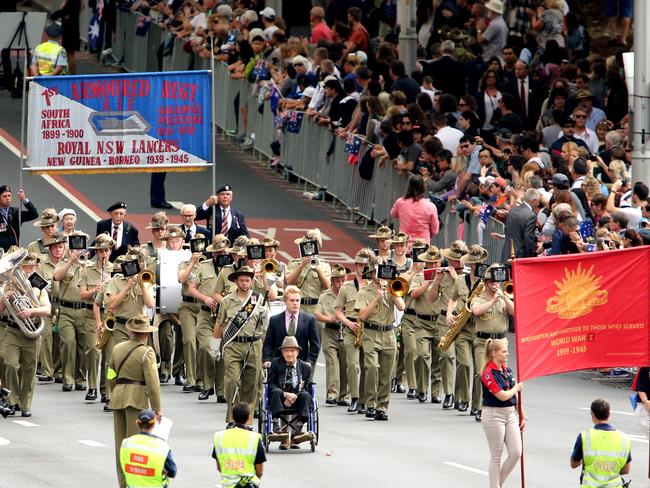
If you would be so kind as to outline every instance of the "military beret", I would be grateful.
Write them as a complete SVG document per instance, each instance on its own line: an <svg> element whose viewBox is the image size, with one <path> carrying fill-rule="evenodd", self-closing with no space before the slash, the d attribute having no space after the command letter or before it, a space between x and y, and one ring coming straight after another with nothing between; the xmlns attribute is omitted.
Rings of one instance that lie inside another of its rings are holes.
<svg viewBox="0 0 650 488"><path fill-rule="evenodd" d="M117 202L108 207L106 211L111 212L118 209L125 209L128 207L127 206L126 202L125 202L119 201L121 202Z"/></svg>

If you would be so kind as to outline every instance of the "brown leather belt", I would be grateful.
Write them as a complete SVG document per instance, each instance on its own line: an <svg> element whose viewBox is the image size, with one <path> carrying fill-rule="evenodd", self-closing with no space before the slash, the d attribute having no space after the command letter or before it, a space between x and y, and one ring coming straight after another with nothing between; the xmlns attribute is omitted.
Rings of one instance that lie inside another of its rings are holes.
<svg viewBox="0 0 650 488"><path fill-rule="evenodd" d="M144 381L136 380L132 380L121 378L116 379L116 384L135 385L146 386L146 384Z"/></svg>

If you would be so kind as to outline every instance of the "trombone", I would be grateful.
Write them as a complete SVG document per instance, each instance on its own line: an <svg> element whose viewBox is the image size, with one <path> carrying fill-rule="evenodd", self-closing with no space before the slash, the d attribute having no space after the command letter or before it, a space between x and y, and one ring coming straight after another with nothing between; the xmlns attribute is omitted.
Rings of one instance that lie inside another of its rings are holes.
<svg viewBox="0 0 650 488"><path fill-rule="evenodd" d="M270 259L265 259L261 261L260 265L260 269L265 273L280 274L280 264L276 259L268 258Z"/></svg>

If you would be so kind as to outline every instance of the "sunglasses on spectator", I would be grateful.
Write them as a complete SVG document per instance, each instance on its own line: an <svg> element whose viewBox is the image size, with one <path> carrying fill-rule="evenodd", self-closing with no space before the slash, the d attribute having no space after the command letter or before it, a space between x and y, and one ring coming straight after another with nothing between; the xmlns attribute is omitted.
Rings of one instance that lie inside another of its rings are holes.
<svg viewBox="0 0 650 488"><path fill-rule="evenodd" d="M409 120L403 120L402 123L402 125L412 125L412 122Z"/></svg>
<svg viewBox="0 0 650 488"><path fill-rule="evenodd" d="M296 67L301 67L304 65L301 63L293 63L293 66Z"/></svg>
<svg viewBox="0 0 650 488"><path fill-rule="evenodd" d="M470 146L470 144L464 144L460 146L462 149L468 149Z"/></svg>
<svg viewBox="0 0 650 488"><path fill-rule="evenodd" d="M576 114L575 116L574 114L574 118L579 119L585 119L588 117L585 115L580 115Z"/></svg>

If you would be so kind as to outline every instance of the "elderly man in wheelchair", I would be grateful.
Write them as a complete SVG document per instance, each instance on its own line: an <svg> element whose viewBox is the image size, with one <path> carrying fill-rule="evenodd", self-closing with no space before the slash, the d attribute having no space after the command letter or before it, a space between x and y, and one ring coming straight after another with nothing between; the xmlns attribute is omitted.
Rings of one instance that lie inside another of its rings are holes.
<svg viewBox="0 0 650 488"><path fill-rule="evenodd" d="M267 399L272 421L272 429L274 440L281 440L280 449L297 448L300 443L314 441L313 423L311 415L313 400L312 396L313 388L311 381L312 369L310 363L297 359L301 348L294 336L287 336L283 341L281 348L282 357L275 358L271 363L267 379L268 395ZM303 426L307 422L307 431L303 433ZM282 425L284 421L287 425Z"/></svg>

